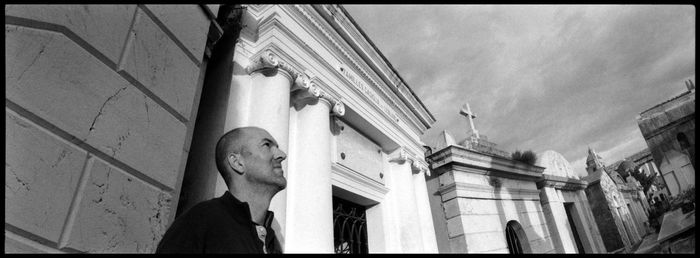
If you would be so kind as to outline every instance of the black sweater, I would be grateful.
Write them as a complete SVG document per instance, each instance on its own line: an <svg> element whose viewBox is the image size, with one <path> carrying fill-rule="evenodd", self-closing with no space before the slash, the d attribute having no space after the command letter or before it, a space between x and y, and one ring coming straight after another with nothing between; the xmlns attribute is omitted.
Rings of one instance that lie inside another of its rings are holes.
<svg viewBox="0 0 700 258"><path fill-rule="evenodd" d="M228 191L220 197L199 203L191 208L183 214L176 218L161 240L155 253L263 253L263 243L259 240L254 223L251 218L248 204L238 200ZM281 249L276 239L274 230L270 227L274 214L268 210L264 225L267 231L266 246L268 253L281 253Z"/></svg>

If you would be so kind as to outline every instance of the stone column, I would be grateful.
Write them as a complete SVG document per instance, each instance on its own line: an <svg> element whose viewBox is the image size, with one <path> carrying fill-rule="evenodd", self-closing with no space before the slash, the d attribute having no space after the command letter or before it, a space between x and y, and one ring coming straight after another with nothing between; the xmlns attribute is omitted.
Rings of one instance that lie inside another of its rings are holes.
<svg viewBox="0 0 700 258"><path fill-rule="evenodd" d="M317 87L303 75L298 78L292 93L292 103L297 111L296 118L296 128L292 130L293 135L293 154L288 177L287 194L291 197L287 199L287 229L285 249L285 253L333 253L333 230L331 171L331 147L330 114L332 110L335 115L343 115L344 111L343 104L327 94Z"/></svg>
<svg viewBox="0 0 700 258"><path fill-rule="evenodd" d="M241 67L241 63L234 60L233 75L228 102L224 132L238 127L255 126L267 130L276 140L281 150L288 154L290 99L290 90L298 72L280 60L276 54L270 50L265 50L259 58L255 59L245 68ZM284 246L286 207L286 190L282 190L273 197L269 209L275 213L275 219L272 225L280 242ZM222 178L218 176L215 193L217 197L228 190ZM287 176L287 161L283 161L283 166L285 178Z"/></svg>
<svg viewBox="0 0 700 258"><path fill-rule="evenodd" d="M408 253L412 253L423 252L423 237L422 237L418 212L416 206L416 202L413 179L412 181L411 161L406 152L402 147L390 154L390 161L391 173L390 177L391 183L390 197L394 203L394 207L398 212L397 216L394 223L398 223L399 235L401 247L401 252Z"/></svg>
<svg viewBox="0 0 700 258"><path fill-rule="evenodd" d="M418 216L422 233L423 251L425 253L438 253L438 249L430 206L426 184L426 173L429 171L426 164L416 159L414 159L412 163L412 168L414 173L412 177L414 187Z"/></svg>

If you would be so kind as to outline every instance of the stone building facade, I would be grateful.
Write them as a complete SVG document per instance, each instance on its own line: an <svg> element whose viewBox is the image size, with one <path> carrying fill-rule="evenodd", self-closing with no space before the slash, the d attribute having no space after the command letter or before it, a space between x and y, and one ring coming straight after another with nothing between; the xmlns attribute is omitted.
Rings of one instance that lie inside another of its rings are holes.
<svg viewBox="0 0 700 258"><path fill-rule="evenodd" d="M545 168L542 177L537 183L540 194L540 199L550 234L557 253L605 253L606 249L603 243L585 192L589 182L581 180L573 171L569 162L559 153L551 150L538 154L537 165Z"/></svg>
<svg viewBox="0 0 700 258"><path fill-rule="evenodd" d="M651 152L654 162L661 172L662 177L671 195L674 196L695 184L695 130L694 112L695 108L695 87L692 81L686 81L687 91L671 99L659 104L640 113L636 118L641 132Z"/></svg>
<svg viewBox="0 0 700 258"><path fill-rule="evenodd" d="M457 143L448 131L441 132L434 149L426 154L432 173L427 182L433 219L435 226L439 251L443 253L606 253L605 247L585 192L589 182L578 179L567 160L559 153L552 151L540 153L535 164L529 164L511 159L510 154L497 148L495 143L489 141L476 130L472 119L476 117L466 103L459 113L466 117L469 126L466 139Z"/></svg>
<svg viewBox="0 0 700 258"><path fill-rule="evenodd" d="M623 189L627 189L625 185L621 186L612 178L620 175L614 174L610 175L607 171L601 157L593 150L589 148L587 162L586 161L588 175L582 179L587 181L588 185L585 191L597 225L607 251L615 253L622 252L630 252L632 247L641 241L644 234L643 229L639 229L639 224L636 219L631 210L631 205L625 197Z"/></svg>
<svg viewBox="0 0 700 258"><path fill-rule="evenodd" d="M548 226L537 185L545 168L513 160L506 156L506 152L496 149L494 143L489 142L485 145L478 143L483 136L473 133L461 144L456 144L449 132L443 131L433 153L427 156L432 171L427 183L431 208L440 253L556 253ZM467 114L472 130L474 132L472 117Z"/></svg>
<svg viewBox="0 0 700 258"><path fill-rule="evenodd" d="M334 233L341 225L333 219L343 216L361 224L356 252L438 252L425 179L428 173L420 137L436 120L342 7L335 5L252 5L229 8L213 5L6 6L6 207L5 252L152 252L172 220L197 202L218 196L226 190L215 168L211 146L225 131L241 126L259 126L269 131L289 157L283 164L288 187L273 198L271 207L276 219L273 223L286 253L348 251L349 240ZM241 30L229 35L225 22L231 18L240 21Z"/></svg>

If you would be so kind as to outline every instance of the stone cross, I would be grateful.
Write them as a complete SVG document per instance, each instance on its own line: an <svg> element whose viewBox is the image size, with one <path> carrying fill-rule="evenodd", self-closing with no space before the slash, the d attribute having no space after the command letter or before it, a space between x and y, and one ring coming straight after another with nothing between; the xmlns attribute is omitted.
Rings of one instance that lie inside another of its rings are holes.
<svg viewBox="0 0 700 258"><path fill-rule="evenodd" d="M460 114L465 116L466 117L468 121L470 126L470 132L469 130L468 135L472 134L476 136L476 138L479 138L479 134L474 125L473 118L477 118L475 114L471 112L470 107L468 103L465 103L461 109Z"/></svg>

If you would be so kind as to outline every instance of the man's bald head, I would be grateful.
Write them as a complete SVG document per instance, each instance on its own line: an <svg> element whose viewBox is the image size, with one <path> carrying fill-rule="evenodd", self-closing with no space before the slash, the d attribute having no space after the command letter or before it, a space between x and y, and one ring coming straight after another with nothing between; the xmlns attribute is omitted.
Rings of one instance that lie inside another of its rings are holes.
<svg viewBox="0 0 700 258"><path fill-rule="evenodd" d="M256 127L240 127L232 130L221 136L217 143L215 151L215 157L217 168L228 184L228 181L230 176L227 172L231 169L228 165L226 160L229 153L236 153L242 155L245 150L245 145L246 133L251 130L260 129Z"/></svg>

